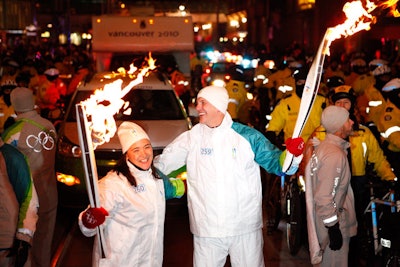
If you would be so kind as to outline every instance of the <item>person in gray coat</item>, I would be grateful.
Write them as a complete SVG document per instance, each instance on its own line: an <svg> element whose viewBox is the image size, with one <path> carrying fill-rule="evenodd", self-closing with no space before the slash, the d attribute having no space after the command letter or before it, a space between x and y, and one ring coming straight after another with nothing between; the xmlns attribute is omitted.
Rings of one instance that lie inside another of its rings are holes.
<svg viewBox="0 0 400 267"><path fill-rule="evenodd" d="M331 266L346 267L348 264L348 258L350 237L355 236L357 231L357 222L355 213L354 198L353 191L350 184L351 174L347 154L347 150L350 144L345 140L352 132L352 127L354 123L349 117L349 113L345 108L337 106L329 106L323 112L321 118L321 123L325 127L327 134L325 140L315 143L316 147L311 158L306 167L306 195L307 219L309 246L311 263L317 266Z"/></svg>
<svg viewBox="0 0 400 267"><path fill-rule="evenodd" d="M51 247L56 220L58 199L55 169L55 157L57 138L56 130L50 121L40 116L35 109L33 91L27 88L19 87L12 91L10 96L12 104L17 115L15 123L6 129L2 135L4 142L13 145L27 157L31 170L33 182L39 199L38 220L35 233L32 244L32 267L49 267L51 264Z"/></svg>

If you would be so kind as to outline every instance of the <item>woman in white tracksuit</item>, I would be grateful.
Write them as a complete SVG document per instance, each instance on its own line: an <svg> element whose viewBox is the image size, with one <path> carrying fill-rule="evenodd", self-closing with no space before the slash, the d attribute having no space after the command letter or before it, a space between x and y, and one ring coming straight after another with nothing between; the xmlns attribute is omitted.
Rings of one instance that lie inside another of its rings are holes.
<svg viewBox="0 0 400 267"><path fill-rule="evenodd" d="M150 141L146 133L137 125L131 122L125 122L117 129L122 148L123 156L114 169L98 182L101 208L88 208L79 215L79 225L83 235L92 236L97 232L96 226L101 225L104 230L105 248L105 258L101 257L97 239L93 251L93 266L122 266L137 267L141 266L152 267L161 267L163 259L163 244L165 212L165 200L174 197L180 197L185 193L183 180L168 178L152 166L153 153Z"/></svg>
<svg viewBox="0 0 400 267"><path fill-rule="evenodd" d="M226 111L228 103L228 94L225 88L213 86L202 88L198 94L196 108L200 116L200 123L178 137L164 149L163 153L154 159L154 165L164 172L172 171L186 164L188 175L188 203L191 231L194 236L194 257L193 261L195 267L215 267L224 266L228 254L232 265L237 266L259 267L264 266L263 252L262 219L262 191L260 173L260 166L270 173L281 174L280 156L284 157L284 153L268 141L261 133L254 129L239 123L233 122L231 116ZM290 171L296 171L296 167Z"/></svg>

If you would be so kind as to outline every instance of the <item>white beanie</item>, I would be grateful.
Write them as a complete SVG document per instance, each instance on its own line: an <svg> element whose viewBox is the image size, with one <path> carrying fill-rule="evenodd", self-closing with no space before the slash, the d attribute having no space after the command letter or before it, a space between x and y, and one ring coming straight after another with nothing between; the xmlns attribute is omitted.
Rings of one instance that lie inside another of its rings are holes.
<svg viewBox="0 0 400 267"><path fill-rule="evenodd" d="M349 117L349 112L344 108L339 106L331 105L324 109L322 113L321 119L321 123L324 127L325 128L327 133L334 133L337 131L345 124Z"/></svg>
<svg viewBox="0 0 400 267"><path fill-rule="evenodd" d="M118 131L118 135L122 149L123 154L124 153L136 142L143 139L147 139L150 140L150 139L145 131L138 125L132 122L124 122L119 126Z"/></svg>
<svg viewBox="0 0 400 267"><path fill-rule="evenodd" d="M224 87L214 86L207 86L200 90L197 96L197 99L201 97L205 99L209 102L216 108L220 111L225 114L228 106L229 98L227 91Z"/></svg>
<svg viewBox="0 0 400 267"><path fill-rule="evenodd" d="M33 110L34 110L34 104L35 106L34 100L33 91L27 88L23 87L18 87L13 90L12 90L10 94L10 98L11 104L16 112L27 112Z"/></svg>

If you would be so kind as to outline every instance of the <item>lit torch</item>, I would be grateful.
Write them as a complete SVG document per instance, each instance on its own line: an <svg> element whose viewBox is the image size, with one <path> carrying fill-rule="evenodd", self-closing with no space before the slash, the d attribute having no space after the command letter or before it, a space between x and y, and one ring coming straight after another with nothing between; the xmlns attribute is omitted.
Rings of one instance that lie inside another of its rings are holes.
<svg viewBox="0 0 400 267"><path fill-rule="evenodd" d="M113 116L123 107L129 113L131 110L127 108L130 104L122 99L133 87L143 82L143 78L149 71L156 69L155 62L149 53L148 67L143 67L135 77L133 73L138 69L131 64L131 69L127 72L122 69L118 71L124 75L129 75L133 79L126 87L122 88L122 80L118 79L111 83L105 85L103 89L98 89L86 100L76 105L76 110L78 131L80 146L82 153L82 159L84 168L87 190L91 207L101 207L98 190L98 175L95 160L94 150L99 146L110 140L114 135L117 129ZM97 230L99 245L102 257L106 257L105 243L102 224Z"/></svg>
<svg viewBox="0 0 400 267"><path fill-rule="evenodd" d="M362 30L369 30L371 24L376 22L376 17L371 14L376 8L385 9L390 8L388 14L394 16L400 16L399 12L396 8L398 0L390 0L377 4L374 3L367 0L364 8L361 1L348 2L344 5L343 10L347 18L344 23L327 29L312 64L307 77L301 101L299 112L292 137L293 138L299 137L302 131L310 113L318 90L321 78L325 56L329 54L329 47L334 40L352 35ZM294 157L288 150L287 152L282 171L285 172L291 167Z"/></svg>
<svg viewBox="0 0 400 267"><path fill-rule="evenodd" d="M389 15L395 16L399 16L399 12L396 8L398 0L390 0L383 2L378 5L367 0L364 8L361 1L357 1L349 2L344 5L343 10L347 18L344 23L332 28L328 28L320 45L319 49L308 74L300 105L299 115L297 119L292 137L299 137L307 120L317 93L323 68L324 57L329 54L329 47L332 41L340 38L349 36L363 30L369 30L371 24L376 22L376 18L370 13L379 7L385 9L390 8ZM309 249L310 253L310 259L312 264L319 264L322 260L322 252L328 244L329 240L318 240L315 224L309 222L308 227L308 238L311 240ZM306 201L307 219L312 222L314 215L314 205L312 193L312 182L306 182ZM283 172L289 169L292 164L294 157L288 150L283 167ZM376 231L374 234L374 243L377 245L378 240ZM317 240L320 242L315 242Z"/></svg>

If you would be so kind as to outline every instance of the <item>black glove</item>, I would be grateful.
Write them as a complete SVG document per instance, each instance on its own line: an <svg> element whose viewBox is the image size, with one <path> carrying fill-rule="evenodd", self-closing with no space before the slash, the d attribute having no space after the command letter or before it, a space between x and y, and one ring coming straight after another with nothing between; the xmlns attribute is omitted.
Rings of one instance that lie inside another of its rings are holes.
<svg viewBox="0 0 400 267"><path fill-rule="evenodd" d="M330 249L334 251L338 250L342 247L343 241L342 235L339 227L339 223L337 222L336 224L330 227L326 227L328 228L328 233L330 242L329 245Z"/></svg>
<svg viewBox="0 0 400 267"><path fill-rule="evenodd" d="M31 247L29 243L25 241L17 239L15 239L14 242L13 247L12 247L10 252L7 257L14 257L15 255L15 267L23 267L27 260L28 256L29 248Z"/></svg>
<svg viewBox="0 0 400 267"><path fill-rule="evenodd" d="M399 183L397 181L397 176L394 180L388 181L389 186L388 184L389 189L396 190L399 188Z"/></svg>

